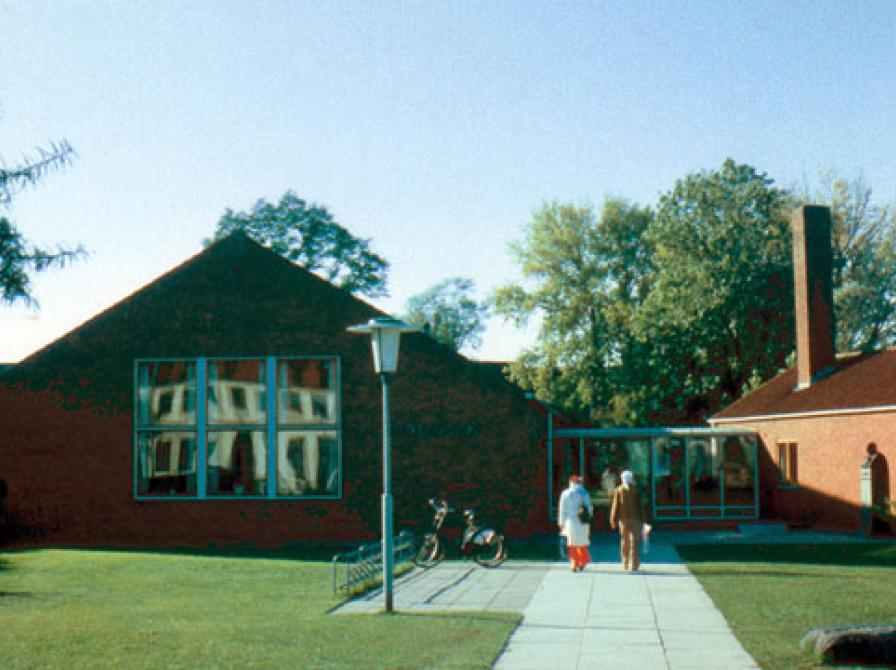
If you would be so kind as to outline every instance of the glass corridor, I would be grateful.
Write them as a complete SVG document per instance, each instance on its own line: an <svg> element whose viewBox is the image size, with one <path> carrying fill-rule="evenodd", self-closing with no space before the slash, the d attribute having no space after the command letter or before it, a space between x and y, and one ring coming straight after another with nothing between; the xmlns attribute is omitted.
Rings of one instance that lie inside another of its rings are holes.
<svg viewBox="0 0 896 670"><path fill-rule="evenodd" d="M608 506L612 491L619 484L621 471L628 468L634 473L636 484L652 507L654 520L670 520L746 519L758 517L757 435L751 432L703 428L587 429L551 429L548 442L549 478L548 496L553 510L557 497L571 474L581 474L598 507Z"/></svg>

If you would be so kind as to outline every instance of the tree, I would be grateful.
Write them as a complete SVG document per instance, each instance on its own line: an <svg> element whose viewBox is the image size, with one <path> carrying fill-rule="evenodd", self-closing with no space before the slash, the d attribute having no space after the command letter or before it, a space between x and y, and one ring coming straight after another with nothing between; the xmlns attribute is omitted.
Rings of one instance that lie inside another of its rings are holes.
<svg viewBox="0 0 896 670"><path fill-rule="evenodd" d="M598 219L591 206L551 203L543 205L526 226L524 241L511 245L511 252L521 267L524 283L509 284L498 289L492 298L497 313L521 326L536 314L542 319L535 345L510 366L511 377L524 387L534 389L541 398L570 410L586 414L593 420L613 422L615 413L625 413L625 398L619 394L618 371L636 355L636 342L627 330L631 314L644 295L649 274L651 250L643 241L643 234L653 216L651 210L619 200L607 200Z"/></svg>
<svg viewBox="0 0 896 670"><path fill-rule="evenodd" d="M476 289L473 279L456 277L447 279L412 297L407 301L405 320L419 325L435 339L451 347L457 351L465 347L478 348L481 344L481 334L485 329L484 321L488 314L488 307L476 301L470 294Z"/></svg>
<svg viewBox="0 0 896 670"><path fill-rule="evenodd" d="M28 242L8 218L0 216L0 302L11 305L20 300L35 307L37 302L33 295L31 284L32 274L56 266L61 266L87 254L81 246L74 249L58 247L53 251L34 246ZM66 140L58 144L51 144L49 150L37 148L38 155L37 159L24 158L22 162L7 168L0 167L0 206L10 209L14 195L29 185L34 185L49 171L67 166L74 156L74 151Z"/></svg>
<svg viewBox="0 0 896 670"><path fill-rule="evenodd" d="M632 325L647 361L640 383L643 419L694 423L741 395L744 387L758 379L765 380L778 370L794 347L790 194L773 186L773 181L750 166L727 159L719 170L691 174L678 181L671 191L661 197L655 218L645 237L655 250L655 266L649 294L634 316Z"/></svg>
<svg viewBox="0 0 896 670"><path fill-rule="evenodd" d="M822 175L820 185L814 194L802 193L797 200L803 203L825 204L831 207L833 230L833 261L837 351L872 350L896 344L896 207L874 203L871 188L860 178L844 179L831 170Z"/></svg>
<svg viewBox="0 0 896 670"><path fill-rule="evenodd" d="M831 205L833 217L834 293L839 350L870 349L896 344L896 215L893 207L874 204L870 188L860 180L827 179L813 197L780 188L765 174L729 159L719 169L688 174L660 198L656 214L615 199L606 203L597 221L591 208L548 204L532 218L524 241L512 247L527 283L504 286L494 296L497 312L522 324L536 314L543 319L536 344L511 365L511 377L544 399L607 424L697 423L775 374L793 359L794 335L791 211L800 201Z"/></svg>
<svg viewBox="0 0 896 670"><path fill-rule="evenodd" d="M212 239L204 241L206 245L239 230L276 252L318 274L340 287L355 293L375 297L386 295L387 262L371 250L369 240L356 238L346 229L334 220L330 212L323 206L308 203L288 190L276 205L259 198L249 212L235 212L228 208L219 221Z"/></svg>

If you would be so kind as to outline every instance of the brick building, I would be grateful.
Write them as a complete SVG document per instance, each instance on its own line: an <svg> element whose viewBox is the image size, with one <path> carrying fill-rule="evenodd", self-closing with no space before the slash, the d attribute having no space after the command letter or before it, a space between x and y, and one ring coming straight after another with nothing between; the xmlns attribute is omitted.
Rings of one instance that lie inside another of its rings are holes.
<svg viewBox="0 0 896 670"><path fill-rule="evenodd" d="M237 233L215 244L54 343L0 374L0 477L6 484L5 524L34 541L112 545L194 545L235 542L276 545L292 541L372 538L378 536L381 483L381 399L368 339L347 333L345 328L380 315L376 309ZM472 362L423 334L409 334L402 339L400 367L392 385L393 477L396 528L418 527L427 520L426 498L442 494L457 505L470 505L517 537L547 528L546 467L543 452L545 418L495 367Z"/></svg>
<svg viewBox="0 0 896 670"><path fill-rule="evenodd" d="M831 221L829 209L821 207L802 207L793 214L797 365L715 415L709 423L717 429L744 428L757 431L762 447L759 467L762 516L784 519L792 523L871 531L889 531L887 515L879 512L894 495L894 475L888 463L896 461L896 351L836 355L834 348L834 317L832 283Z"/></svg>

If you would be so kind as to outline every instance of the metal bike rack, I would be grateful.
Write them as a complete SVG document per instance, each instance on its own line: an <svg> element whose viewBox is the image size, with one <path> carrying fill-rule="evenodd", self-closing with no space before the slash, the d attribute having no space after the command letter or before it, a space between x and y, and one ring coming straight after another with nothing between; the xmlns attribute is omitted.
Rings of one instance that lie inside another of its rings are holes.
<svg viewBox="0 0 896 670"><path fill-rule="evenodd" d="M356 588L368 585L380 578L382 573L382 541L376 541L363 544L356 550L335 555L332 560L332 574L333 594L350 593ZM404 530L393 540L393 565L410 560L414 552L414 540L412 532Z"/></svg>

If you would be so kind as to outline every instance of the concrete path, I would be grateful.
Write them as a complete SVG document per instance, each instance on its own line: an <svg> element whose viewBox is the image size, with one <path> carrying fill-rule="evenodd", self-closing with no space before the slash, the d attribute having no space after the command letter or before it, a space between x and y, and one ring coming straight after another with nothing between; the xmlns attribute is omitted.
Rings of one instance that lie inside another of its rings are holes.
<svg viewBox="0 0 896 670"><path fill-rule="evenodd" d="M509 562L499 568L485 569L467 562L448 562L427 571L416 570L395 581L395 609L403 611L522 611L524 618L493 667L497 670L623 670L630 668L641 670L742 670L759 668L734 637L727 624L695 578L688 572L670 542L655 542L639 573L626 574L618 563L618 543L613 535L603 534L592 546L593 562L584 573L571 573L567 563ZM378 590L344 604L333 613L377 612L382 609L382 593Z"/></svg>
<svg viewBox="0 0 896 670"><path fill-rule="evenodd" d="M642 570L634 574L625 573L617 561L618 545L606 543L593 546L592 556L599 561L583 573L572 573L566 565L556 563L547 574L525 610L523 620L494 666L495 670L589 670L593 669L682 670L687 669L722 670L759 669L735 638L723 617L670 545L654 546Z"/></svg>
<svg viewBox="0 0 896 670"><path fill-rule="evenodd" d="M529 604L545 577L553 569L553 564L544 562L509 562L497 568L485 569L472 562L447 561L434 568L427 570L416 569L396 580L393 596L393 607L399 611L500 611L523 612ZM382 589L377 589L336 608L333 613L371 613L383 610Z"/></svg>

